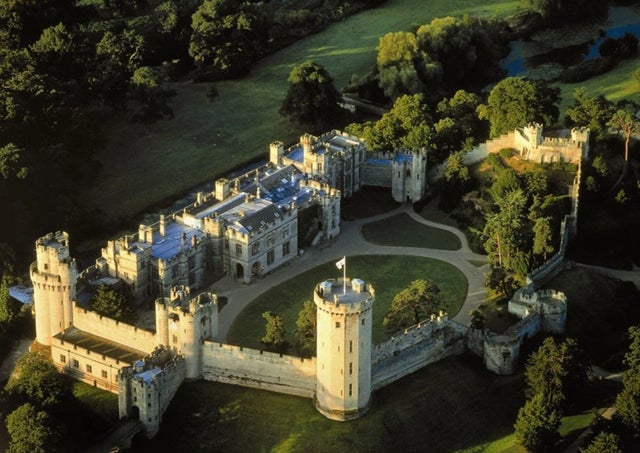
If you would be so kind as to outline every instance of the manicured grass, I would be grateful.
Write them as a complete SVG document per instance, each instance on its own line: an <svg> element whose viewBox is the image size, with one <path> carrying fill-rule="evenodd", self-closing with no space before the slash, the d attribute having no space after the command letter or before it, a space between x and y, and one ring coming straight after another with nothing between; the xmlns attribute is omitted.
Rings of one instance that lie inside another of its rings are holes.
<svg viewBox="0 0 640 453"><path fill-rule="evenodd" d="M99 416L104 420L114 422L118 420L118 395L94 387L82 382L77 381L73 381L73 394L83 406Z"/></svg>
<svg viewBox="0 0 640 453"><path fill-rule="evenodd" d="M628 99L640 101L640 84L633 78L633 74L638 68L640 57L622 61L622 62L612 70L599 76L591 78L585 81L574 84L555 83L554 85L561 89L560 113L564 112L568 106L572 105L574 101L573 96L575 89L582 86L586 87L590 96L596 96L601 94L611 101L617 102L623 99Z"/></svg>
<svg viewBox="0 0 640 453"><path fill-rule="evenodd" d="M345 220L356 220L370 217L382 214L391 211L400 206L400 203L394 201L388 188L369 186L364 186L351 197L342 201L341 210L341 218Z"/></svg>
<svg viewBox="0 0 640 453"><path fill-rule="evenodd" d="M469 14L487 17L509 15L517 9L518 1L452 0L388 0L377 8L363 12L335 24L324 31L294 44L258 62L246 78L215 83L219 96L211 103L206 96L211 84L174 83L170 87L177 92L171 103L176 118L150 125L132 123L127 114L106 123L108 144L99 157L103 167L94 185L86 193L85 202L92 207L101 209L110 215L125 216L134 214L205 181L211 181L241 163L266 153L270 142L277 139L290 143L303 132L281 118L277 111L287 91L287 76L293 66L307 60L313 60L325 67L333 77L337 87L345 86L353 74L364 75L375 66L376 47L381 36L388 32L406 30L412 25L430 22L435 17Z"/></svg>
<svg viewBox="0 0 640 453"><path fill-rule="evenodd" d="M424 278L432 279L440 288L442 297L446 304L446 310L451 318L456 315L464 303L468 284L462 272L450 264L435 259L405 256L369 255L349 257L347 263L347 272L349 276L357 277L373 284L376 298L373 308L373 342L378 343L387 337L382 322L394 296L408 285L413 279ZM261 313L269 310L283 316L288 338L290 344L295 344L294 335L296 318L305 300L313 300L312 294L314 287L324 279L342 277L341 272L336 269L335 264L332 260L271 289L256 299L239 314L230 329L227 339L229 343L260 349L260 339L264 334L266 325Z"/></svg>
<svg viewBox="0 0 640 453"><path fill-rule="evenodd" d="M390 246L418 247L448 250L457 250L461 248L461 243L458 237L450 232L439 228L435 228L415 221L406 213L403 213L364 225L362 229L363 236L370 242L381 245Z"/></svg>
<svg viewBox="0 0 640 453"><path fill-rule="evenodd" d="M479 361L464 357L442 360L374 393L370 412L362 418L349 422L330 421L315 411L312 400L222 384L205 382L183 384L164 416L159 435L146 445L136 445L135 452L178 451L202 452L207 451L250 452L264 451L285 452L368 452L413 451L448 452L488 442L512 431L513 418L522 402L520 376L497 376L483 370Z"/></svg>

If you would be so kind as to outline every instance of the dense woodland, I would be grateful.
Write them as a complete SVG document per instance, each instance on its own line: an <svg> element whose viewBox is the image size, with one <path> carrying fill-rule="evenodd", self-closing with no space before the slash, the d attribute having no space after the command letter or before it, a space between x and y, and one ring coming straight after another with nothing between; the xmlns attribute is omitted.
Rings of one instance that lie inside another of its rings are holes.
<svg viewBox="0 0 640 453"><path fill-rule="evenodd" d="M108 0L92 2L71 0L8 0L0 2L0 207L7 213L0 229L0 274L4 276L0 290L0 335L5 341L20 317L6 294L6 286L16 280L30 259L33 238L48 231L65 228L79 238L103 235L119 226L103 217L98 207L88 213L78 201L101 167L95 156L107 139L101 125L104 119L127 112L137 121L148 122L172 118L170 81L208 82L245 75L254 61L363 8L375 7L381 0L294 0L290 2L222 0ZM509 40L543 28L606 14L606 3L598 0L582 1L523 0L522 14L504 21L449 16L382 36L372 72L355 76L343 91L389 110L380 118L345 117L338 106L341 94L324 68L311 61L299 64L289 75L289 90L279 111L301 129L321 130L343 120L342 128L364 138L372 150L427 148L430 164L444 164L441 206L454 215L475 239L477 250L488 253L492 268L487 285L508 298L527 273L556 250L559 219L566 210L566 197L555 191L549 173L573 168L541 168L519 173L510 168L508 150L488 160L492 179L485 187L462 162L462 153L476 144L532 121L555 127L562 113L566 126L590 126L592 158L584 169L583 200L614 216L624 211L637 220L640 191L628 138L640 132L639 105L628 100L615 104L578 88L567 112L559 112L559 91L547 81L505 77L500 61L509 51ZM13 438L35 451L54 437L23 439L19 435L30 422L47 426L58 406L39 400L32 405L18 404L19 394L32 391L15 383L9 389L17 409L7 421ZM589 67L569 68L560 78L569 82L607 70L621 60L636 55L638 40L629 35L606 41L600 48L601 58ZM562 407L559 401L546 402L532 390L524 413ZM313 335L309 320L301 316L300 352L311 353ZM631 237L634 223L599 226L617 232L616 241ZM592 239L581 253L585 256L601 243L592 244L600 230L585 228L581 237ZM262 341L278 351L286 346L268 332ZM264 316L274 334L280 327L277 313ZM637 404L637 377L628 378L632 399ZM557 414L549 414L549 426L557 426ZM632 352L627 360L633 371L637 366ZM565 346L547 345L550 353ZM638 409L631 407L629 417L637 416ZM480 203L468 199L473 190ZM544 448L549 439L531 449ZM638 332L631 332L636 347ZM610 132L619 131L619 141Z"/></svg>

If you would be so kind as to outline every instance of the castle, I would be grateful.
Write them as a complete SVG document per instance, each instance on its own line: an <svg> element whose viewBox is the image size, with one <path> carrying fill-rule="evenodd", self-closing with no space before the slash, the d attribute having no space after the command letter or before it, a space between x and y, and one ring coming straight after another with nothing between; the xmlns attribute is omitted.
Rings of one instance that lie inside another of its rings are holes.
<svg viewBox="0 0 640 453"><path fill-rule="evenodd" d="M230 180L224 178L217 180L211 193L198 193L194 203L168 216L161 215L159 221L151 225L140 225L137 232L108 242L94 266L85 272L122 280L137 301L168 295L172 286L183 285L198 288L226 275L248 284L253 280L276 269L297 256L302 239L310 235L309 242L313 245L328 241L340 233L340 199L350 196L364 185L390 187L394 198L399 201L418 201L426 194L426 151L396 152L383 156L368 156L364 141L336 130L317 137L304 134L299 143L285 150L281 141L270 144L269 162ZM312 218L305 224L308 231L298 231L302 216Z"/></svg>
<svg viewBox="0 0 640 453"><path fill-rule="evenodd" d="M370 406L372 392L440 359L469 350L481 356L488 369L501 374L513 372L522 340L540 331L563 332L566 319L566 300L561 293L536 291L536 283L559 268L563 255L533 276L533 282L516 294L508 309L523 319L512 332L499 336L455 323L441 312L380 344L372 345L372 311L376 292L371 284L356 278L326 279L313 289L317 326L316 357L304 358L224 344L218 336L218 298L210 292L191 295L193 289L202 288L208 280L224 274L246 282L291 260L297 254L298 210L313 208L320 218L316 236L324 240L339 233L339 211L341 194L357 191L370 173L377 183L397 188L394 196L404 200L423 195L425 188L426 157L423 152L366 157L361 140L334 131L318 138L307 136L286 152L278 141L270 146L270 162L235 179L216 181L214 193L198 195L195 203L151 226L141 225L137 233L109 242L94 265L79 273L69 250L69 235L64 232L51 233L36 240L36 260L30 267L36 322L36 341L50 348L52 361L62 372L100 388L119 394L119 416L138 420L149 438L158 432L163 414L181 383L188 379L203 379L271 390L311 398L319 412L334 420L349 420L363 415ZM136 300L155 300L155 330L148 330L104 317L87 309L87 300L100 284L129 290Z"/></svg>

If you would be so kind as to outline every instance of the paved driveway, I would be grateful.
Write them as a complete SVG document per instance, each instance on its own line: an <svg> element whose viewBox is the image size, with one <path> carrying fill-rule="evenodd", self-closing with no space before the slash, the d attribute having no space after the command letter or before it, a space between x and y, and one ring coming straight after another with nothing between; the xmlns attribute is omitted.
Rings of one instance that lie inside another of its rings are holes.
<svg viewBox="0 0 640 453"><path fill-rule="evenodd" d="M452 319L467 326L470 322L469 312L482 303L485 297L484 274L488 269L488 264L478 267L469 261L486 263L487 257L472 252L463 233L454 227L429 221L416 214L411 205L404 205L390 212L377 216L350 222L342 222L340 235L323 248L306 250L303 256L296 258L283 268L279 269L249 285L242 284L229 277L225 277L213 284L208 290L228 298L228 303L220 313L219 335L217 340L225 342L230 327L237 316L250 302L267 290L304 272L326 262L339 259L343 256L366 255L407 255L434 258L452 264L463 272L468 281L468 290L465 302L459 313ZM381 246L366 241L362 235L361 230L364 224L396 215L405 212L415 221L426 225L446 230L457 236L462 244L459 250L453 251L413 247ZM325 277L318 276L319 281Z"/></svg>

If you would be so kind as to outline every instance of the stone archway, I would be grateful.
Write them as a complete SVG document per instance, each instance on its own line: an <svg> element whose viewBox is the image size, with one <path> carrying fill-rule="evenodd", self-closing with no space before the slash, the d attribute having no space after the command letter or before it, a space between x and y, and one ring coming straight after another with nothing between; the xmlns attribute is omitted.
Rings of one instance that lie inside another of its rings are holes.
<svg viewBox="0 0 640 453"><path fill-rule="evenodd" d="M251 269L251 276L252 278L261 276L260 275L260 265L259 261L257 261L253 263Z"/></svg>
<svg viewBox="0 0 640 453"><path fill-rule="evenodd" d="M237 263L236 266L236 278L239 279L243 279L244 277L244 270L243 266L239 263Z"/></svg>

